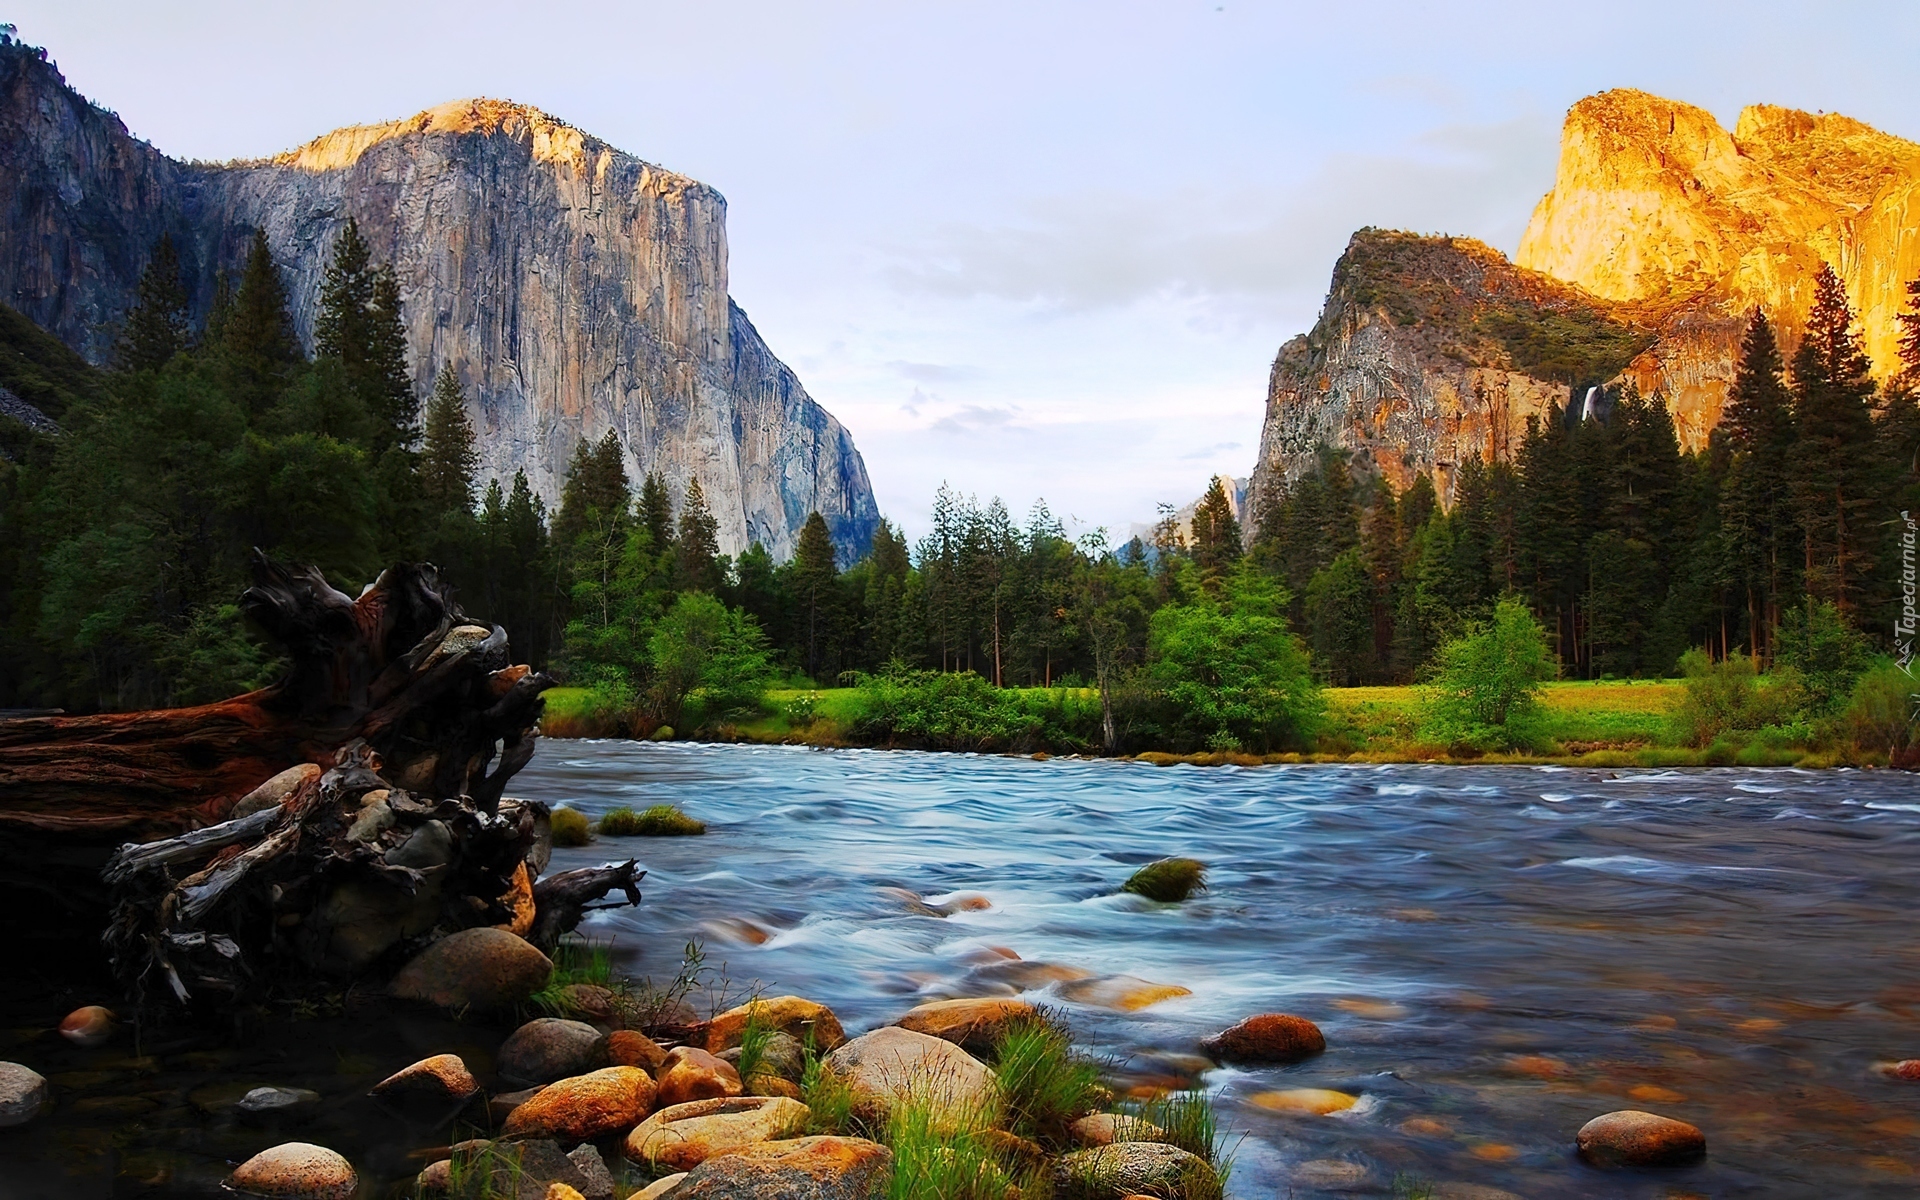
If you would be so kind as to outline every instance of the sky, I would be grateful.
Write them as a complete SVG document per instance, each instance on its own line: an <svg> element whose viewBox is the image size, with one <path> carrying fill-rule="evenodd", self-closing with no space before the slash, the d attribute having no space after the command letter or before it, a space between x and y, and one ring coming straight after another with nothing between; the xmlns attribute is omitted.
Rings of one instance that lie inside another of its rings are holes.
<svg viewBox="0 0 1920 1200"><path fill-rule="evenodd" d="M1039 499L1076 532L1152 520L1156 502L1187 503L1217 474L1247 476L1257 451L1269 366L1283 341L1312 327L1337 255L1355 229L1369 225L1479 237L1511 255L1533 206L1552 183L1562 116L1583 95L1631 86L1703 106L1728 126L1748 102L1841 112L1920 140L1920 4L1847 2L1369 3L1095 2L808 3L803 0L510 4L335 0L328 3L15 0L5 15L25 41L45 46L71 83L167 154L213 160L274 154L341 125L395 119L451 99L491 95L535 105L632 154L715 186L728 198L731 294L814 396L854 433L883 512L917 536L940 483L1024 513Z"/></svg>

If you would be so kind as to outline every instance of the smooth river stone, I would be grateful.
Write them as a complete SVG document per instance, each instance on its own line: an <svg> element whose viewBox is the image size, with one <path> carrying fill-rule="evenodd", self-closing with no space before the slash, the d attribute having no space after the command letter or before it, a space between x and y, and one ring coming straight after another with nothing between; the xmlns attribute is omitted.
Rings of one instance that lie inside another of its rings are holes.
<svg viewBox="0 0 1920 1200"><path fill-rule="evenodd" d="M229 1176L228 1188L242 1194L278 1200L348 1200L358 1186L358 1178L349 1162L336 1152L321 1146L298 1142L284 1144L259 1153L246 1161Z"/></svg>
<svg viewBox="0 0 1920 1200"><path fill-rule="evenodd" d="M1137 1011L1168 999L1191 995L1191 990L1183 986L1156 983L1128 975L1111 975L1059 983L1054 990L1063 1000L1122 1011Z"/></svg>
<svg viewBox="0 0 1920 1200"><path fill-rule="evenodd" d="M843 1027L833 1012L825 1006L796 996L782 996L759 999L724 1012L713 1018L708 1029L706 1049L713 1054L740 1045L750 1018L760 1027L786 1033L804 1043L811 1039L816 1052L823 1054L838 1048L847 1040Z"/></svg>
<svg viewBox="0 0 1920 1200"><path fill-rule="evenodd" d="M1329 1089L1299 1088L1258 1093L1248 1098L1250 1104L1268 1111L1297 1115L1326 1116L1354 1108L1359 1098L1351 1094Z"/></svg>
<svg viewBox="0 0 1920 1200"><path fill-rule="evenodd" d="M23 1064L0 1061L0 1127L23 1125L35 1118L48 1103L48 1080Z"/></svg>
<svg viewBox="0 0 1920 1200"><path fill-rule="evenodd" d="M1691 1165L1706 1155L1706 1139L1699 1129L1685 1122L1638 1110L1620 1110L1597 1117L1586 1123L1578 1132L1576 1142L1580 1157L1599 1166L1668 1167Z"/></svg>

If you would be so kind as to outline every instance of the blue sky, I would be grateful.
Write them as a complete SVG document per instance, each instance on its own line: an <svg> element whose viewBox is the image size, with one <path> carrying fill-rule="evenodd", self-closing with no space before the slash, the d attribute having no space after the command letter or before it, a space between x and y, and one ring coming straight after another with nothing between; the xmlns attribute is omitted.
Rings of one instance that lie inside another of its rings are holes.
<svg viewBox="0 0 1920 1200"><path fill-rule="evenodd" d="M1312 325L1334 260L1354 228L1374 225L1477 236L1510 253L1553 172L1559 123L1571 102L1607 87L1634 86L1704 106L1729 125L1743 104L1762 101L1844 113L1920 139L1920 4L1608 3L1429 4L1069 3L481 3L177 4L16 0L5 17L55 58L71 82L169 154L214 159L271 154L339 125L400 117L450 99L487 94L535 104L631 153L715 185L729 198L732 293L814 396L853 429L885 512L920 532L936 485L1005 498L1017 514L1043 496L1057 515L1116 530L1199 493L1211 473L1247 474L1257 446L1268 368L1281 342Z"/></svg>

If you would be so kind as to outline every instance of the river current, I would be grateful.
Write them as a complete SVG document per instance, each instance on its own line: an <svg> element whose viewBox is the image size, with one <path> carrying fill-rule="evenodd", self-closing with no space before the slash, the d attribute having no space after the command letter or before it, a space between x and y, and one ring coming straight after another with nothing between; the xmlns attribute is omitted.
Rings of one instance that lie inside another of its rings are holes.
<svg viewBox="0 0 1920 1200"><path fill-rule="evenodd" d="M1206 1086L1236 1147L1231 1195L1253 1198L1405 1194L1465 1197L1920 1196L1920 1085L1888 1081L1873 1065L1920 1055L1920 789L1899 773L1422 766L1195 767L914 753L547 740L513 790L589 813L674 802L710 826L698 839L609 839L557 852L553 870L635 855L648 870L642 907L593 914L584 928L632 975L671 978L687 941L703 943L710 982L825 1002L857 1033L932 997L1016 992L1059 1009L1086 1048L1111 1060L1122 1087ZM1600 1172L1574 1158L1573 1134L1592 1115L1641 1107L1698 1124L1710 1140L1706 1163L1677 1172ZM1249 1014L1296 1012L1324 1028L1328 1052L1286 1069L1216 1069L1195 1057L1197 1040ZM1116 891L1136 865L1175 854L1205 861L1210 891L1181 905L1157 905ZM1134 1011L1081 1002L1106 990L1047 979L1085 971L1189 989ZM1332 1117L1283 1116L1254 1102L1266 1091L1328 1087L1360 1095L1356 1107Z"/></svg>

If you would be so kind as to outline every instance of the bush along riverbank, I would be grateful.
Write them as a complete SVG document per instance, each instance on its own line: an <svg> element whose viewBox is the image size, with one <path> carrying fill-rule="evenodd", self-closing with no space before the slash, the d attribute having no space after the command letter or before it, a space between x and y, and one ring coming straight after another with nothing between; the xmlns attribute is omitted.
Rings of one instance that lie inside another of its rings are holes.
<svg viewBox="0 0 1920 1200"><path fill-rule="evenodd" d="M1448 692L1444 673L1425 685L1317 689L1309 725L1293 744L1259 753L1228 739L1198 739L1167 718L1167 699L1123 690L1115 699L1123 756L1163 764L1240 764L1302 762L1539 762L1602 767L1731 766L1913 766L1920 753L1913 708L1920 686L1890 661L1861 658L1848 671L1808 673L1786 667L1762 674L1745 657L1714 662L1697 653L1684 659L1681 679L1554 681L1533 665L1520 687L1474 683L1475 663L1455 664L1465 679ZM915 673L859 679L854 687L767 689L754 705L711 716L697 693L683 706L680 730L648 725L640 712L599 688L560 688L549 691L542 730L547 736L688 738L702 741L1054 755L1104 754L1102 701L1096 688L997 688L976 674ZM1507 696L1492 720L1475 715L1477 692Z"/></svg>

